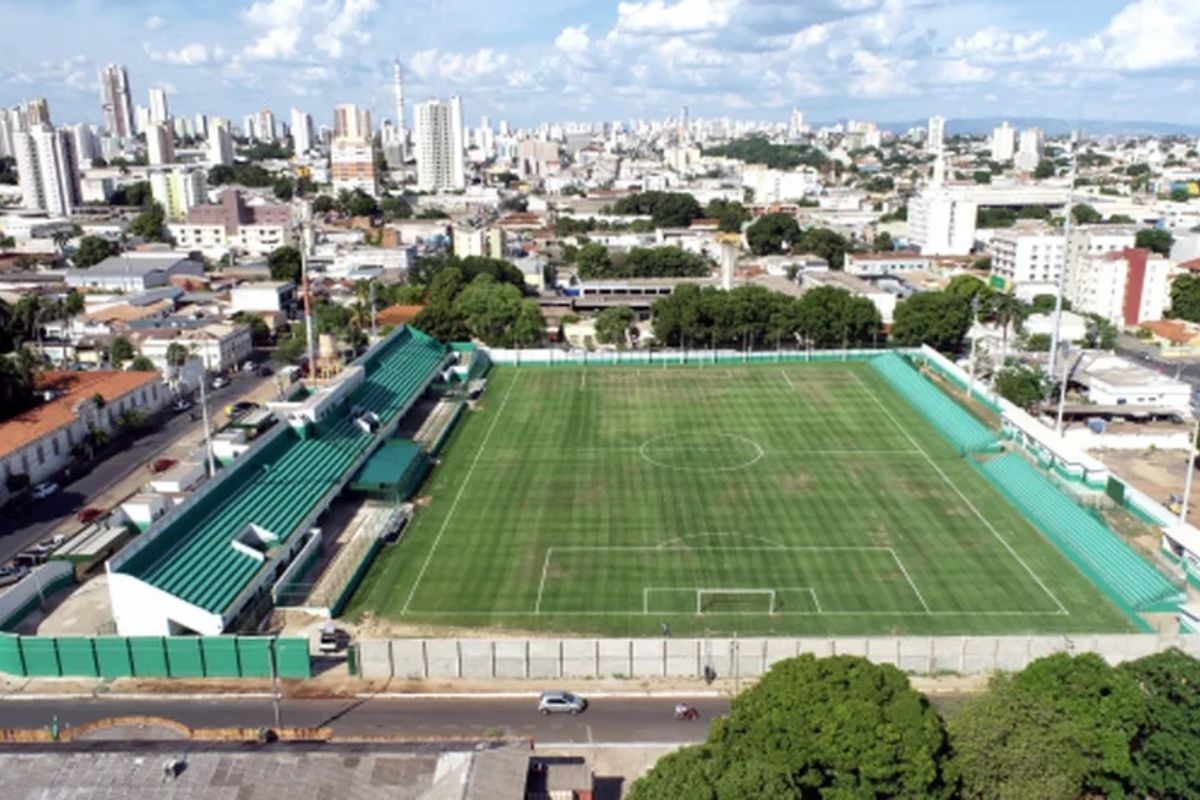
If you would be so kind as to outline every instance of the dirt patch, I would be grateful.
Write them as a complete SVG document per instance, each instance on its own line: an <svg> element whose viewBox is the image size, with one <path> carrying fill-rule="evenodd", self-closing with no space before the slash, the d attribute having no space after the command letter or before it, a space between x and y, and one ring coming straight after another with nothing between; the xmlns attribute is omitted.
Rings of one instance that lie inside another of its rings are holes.
<svg viewBox="0 0 1200 800"><path fill-rule="evenodd" d="M812 474L803 470L799 470L791 473L778 476L775 479L777 487L783 492L792 493L803 493L809 491L814 481Z"/></svg>
<svg viewBox="0 0 1200 800"><path fill-rule="evenodd" d="M1094 450L1089 453L1102 461L1118 476L1155 500L1166 505L1170 494L1181 495L1186 477L1188 453L1182 450L1168 450L1152 448L1145 450ZM1195 526L1200 524L1200 481L1193 480L1187 521Z"/></svg>

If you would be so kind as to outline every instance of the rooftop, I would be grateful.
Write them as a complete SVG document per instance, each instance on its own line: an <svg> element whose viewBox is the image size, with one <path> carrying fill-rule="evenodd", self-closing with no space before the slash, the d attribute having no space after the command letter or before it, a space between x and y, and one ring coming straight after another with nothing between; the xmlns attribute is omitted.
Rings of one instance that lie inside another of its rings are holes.
<svg viewBox="0 0 1200 800"><path fill-rule="evenodd" d="M278 426L279 431L252 452L234 462L201 501L171 518L143 548L115 568L214 614L222 614L263 565L233 545L250 524L258 526L286 542L323 497L377 440L362 431L349 413L333 413L306 439L289 426ZM377 414L385 428L422 390L446 356L447 348L417 330L403 327L362 360L367 377L342 404L347 408L358 406Z"/></svg>
<svg viewBox="0 0 1200 800"><path fill-rule="evenodd" d="M169 270L182 262L192 261L188 254L180 253L149 253L128 252L115 256L111 256L87 269L69 271L70 275L100 277L116 277L134 275L144 276L153 272Z"/></svg>
<svg viewBox="0 0 1200 800"><path fill-rule="evenodd" d="M116 371L73 372L69 371L47 371L42 373L38 385L39 390L61 393L54 399L36 406L0 424L0 457L5 456L75 421L77 404L98 394L107 403L160 379L157 372Z"/></svg>

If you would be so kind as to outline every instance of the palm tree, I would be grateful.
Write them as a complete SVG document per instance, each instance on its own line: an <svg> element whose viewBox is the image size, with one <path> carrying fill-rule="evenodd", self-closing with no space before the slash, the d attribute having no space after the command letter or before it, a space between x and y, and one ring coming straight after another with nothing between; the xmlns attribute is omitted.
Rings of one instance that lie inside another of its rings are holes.
<svg viewBox="0 0 1200 800"><path fill-rule="evenodd" d="M997 292L989 300L987 312L987 318L1001 326L1002 342L1002 350L999 368L1003 368L1007 360L1009 327L1015 320L1019 324L1024 308L1023 304L1013 294Z"/></svg>
<svg viewBox="0 0 1200 800"><path fill-rule="evenodd" d="M370 281L363 280L355 283L354 288L355 300L350 310L350 324L360 330L367 330L371 325L374 310L371 306L371 290Z"/></svg>

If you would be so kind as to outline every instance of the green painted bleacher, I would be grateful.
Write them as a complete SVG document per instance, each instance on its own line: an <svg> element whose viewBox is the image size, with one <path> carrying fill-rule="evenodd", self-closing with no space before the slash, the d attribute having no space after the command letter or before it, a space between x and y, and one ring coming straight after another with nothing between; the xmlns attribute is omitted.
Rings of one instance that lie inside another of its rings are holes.
<svg viewBox="0 0 1200 800"><path fill-rule="evenodd" d="M239 471L209 497L171 523L154 542L121 566L120 570L212 613L222 613L261 566L258 562L233 548L232 541L251 523L287 539L328 489L340 479L374 439L363 432L348 413L337 413L306 439L289 429L250 463L234 466ZM447 348L421 332L407 327L364 365L368 375L346 402L375 412L386 426L413 398L444 360Z"/></svg>
<svg viewBox="0 0 1200 800"><path fill-rule="evenodd" d="M888 383L899 394L925 418L928 422L962 452L980 452L998 449L998 435L987 428L925 378L903 358L892 352L873 359L870 364Z"/></svg>
<svg viewBox="0 0 1200 800"><path fill-rule="evenodd" d="M1044 475L1018 455L1011 454L979 464L980 469L1059 549L1094 581L1132 609L1141 610L1176 599L1180 593L1166 578L1140 557L1101 521L1070 499Z"/></svg>

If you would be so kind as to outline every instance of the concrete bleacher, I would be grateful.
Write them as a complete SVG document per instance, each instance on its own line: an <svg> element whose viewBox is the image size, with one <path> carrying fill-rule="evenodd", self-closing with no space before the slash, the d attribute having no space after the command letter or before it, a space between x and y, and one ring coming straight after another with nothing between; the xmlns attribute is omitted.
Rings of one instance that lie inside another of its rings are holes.
<svg viewBox="0 0 1200 800"><path fill-rule="evenodd" d="M998 435L986 427L924 377L903 358L893 353L889 353L870 360L872 368L882 376L895 391L899 394L950 442L962 452L985 452L999 449Z"/></svg>
<svg viewBox="0 0 1200 800"><path fill-rule="evenodd" d="M1018 455L1010 454L980 463L980 469L1065 555L1092 579L1133 610L1158 610L1182 599L1182 594L1159 572L1139 556L1101 521L1069 498L1044 475Z"/></svg>

